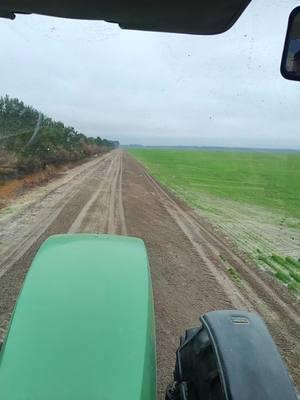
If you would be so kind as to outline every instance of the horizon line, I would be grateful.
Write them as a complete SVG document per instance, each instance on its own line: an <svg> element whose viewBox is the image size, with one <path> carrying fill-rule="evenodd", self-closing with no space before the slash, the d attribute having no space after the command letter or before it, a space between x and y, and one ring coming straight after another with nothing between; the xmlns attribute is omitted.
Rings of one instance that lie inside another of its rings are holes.
<svg viewBox="0 0 300 400"><path fill-rule="evenodd" d="M226 149L249 150L272 151L285 151L300 152L300 148L277 147L276 148L272 147L264 147L238 146L234 146L206 145L200 146L202 145L154 145L132 144L124 144L120 143L120 147L132 147L155 148L187 148L210 149Z"/></svg>

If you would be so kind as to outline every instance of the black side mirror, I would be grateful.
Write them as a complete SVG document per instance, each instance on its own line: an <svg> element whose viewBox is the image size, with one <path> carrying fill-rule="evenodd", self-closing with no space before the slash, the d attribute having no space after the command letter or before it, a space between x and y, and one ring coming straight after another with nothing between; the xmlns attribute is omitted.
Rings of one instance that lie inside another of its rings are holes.
<svg viewBox="0 0 300 400"><path fill-rule="evenodd" d="M296 7L291 13L289 19L286 37L284 47L281 64L281 73L284 78L290 80L300 81L300 7Z"/></svg>

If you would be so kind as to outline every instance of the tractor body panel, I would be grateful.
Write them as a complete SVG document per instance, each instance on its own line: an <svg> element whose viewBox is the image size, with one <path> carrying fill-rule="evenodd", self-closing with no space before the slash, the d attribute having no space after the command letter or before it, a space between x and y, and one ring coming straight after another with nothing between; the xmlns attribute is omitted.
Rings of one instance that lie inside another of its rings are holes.
<svg viewBox="0 0 300 400"><path fill-rule="evenodd" d="M105 400L130 399L154 400L156 395L156 372L154 318L151 281L146 251L143 241L133 238L105 235L76 234L51 236L40 248L29 271L17 303L7 337L0 353L0 400L88 400L101 399Z"/></svg>

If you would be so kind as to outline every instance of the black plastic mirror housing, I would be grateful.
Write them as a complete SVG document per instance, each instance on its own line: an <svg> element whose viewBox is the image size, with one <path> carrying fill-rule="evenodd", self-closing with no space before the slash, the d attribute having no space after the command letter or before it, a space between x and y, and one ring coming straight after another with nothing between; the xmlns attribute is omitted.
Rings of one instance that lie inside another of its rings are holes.
<svg viewBox="0 0 300 400"><path fill-rule="evenodd" d="M296 7L291 13L289 18L287 31L284 46L282 58L281 63L281 73L284 78L289 80L300 81L300 7Z"/></svg>

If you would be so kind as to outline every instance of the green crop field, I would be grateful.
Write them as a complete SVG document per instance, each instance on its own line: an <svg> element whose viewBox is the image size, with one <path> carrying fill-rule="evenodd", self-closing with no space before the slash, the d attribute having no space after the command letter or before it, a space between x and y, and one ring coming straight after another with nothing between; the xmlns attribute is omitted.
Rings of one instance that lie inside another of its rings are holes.
<svg viewBox="0 0 300 400"><path fill-rule="evenodd" d="M161 182L174 190L198 192L204 192L224 198L246 203L264 206L275 210L279 210L288 216L300 218L300 153L296 153L224 151L213 151L149 149L129 149L130 153L145 165L152 174Z"/></svg>
<svg viewBox="0 0 300 400"><path fill-rule="evenodd" d="M293 292L300 297L300 153L290 152L279 152L184 150L148 149L131 148L127 151L142 163L157 180L174 191L202 214L210 218L212 222L218 225L228 237L250 255L258 266L270 272ZM238 276L233 268L228 268L233 279L238 280Z"/></svg>

